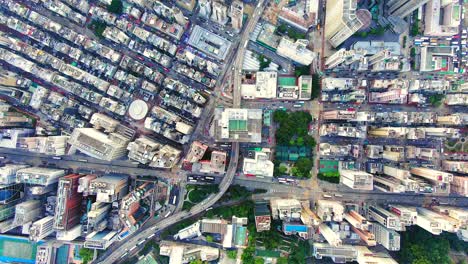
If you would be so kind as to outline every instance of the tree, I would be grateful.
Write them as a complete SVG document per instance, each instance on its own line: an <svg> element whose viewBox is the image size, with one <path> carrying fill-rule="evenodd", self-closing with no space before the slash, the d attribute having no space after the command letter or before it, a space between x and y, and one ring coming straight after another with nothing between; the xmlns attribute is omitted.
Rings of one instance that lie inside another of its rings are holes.
<svg viewBox="0 0 468 264"><path fill-rule="evenodd" d="M312 86L311 99L314 99L319 97L320 95L320 76L317 74L313 74L312 77Z"/></svg>
<svg viewBox="0 0 468 264"><path fill-rule="evenodd" d="M107 10L112 13L119 15L123 13L123 4L121 0L112 0L110 5L108 6Z"/></svg>
<svg viewBox="0 0 468 264"><path fill-rule="evenodd" d="M287 29L287 26L284 24L282 24L278 26L276 30L277 30L278 33L286 33Z"/></svg>
<svg viewBox="0 0 468 264"><path fill-rule="evenodd" d="M285 257L280 257L278 258L276 263L279 264L288 264L288 259Z"/></svg>
<svg viewBox="0 0 468 264"><path fill-rule="evenodd" d="M310 176L310 171L312 168L312 160L309 158L302 157L298 159L292 171L293 171L293 175L298 177L309 178Z"/></svg>
<svg viewBox="0 0 468 264"><path fill-rule="evenodd" d="M429 102L430 102L432 106L439 107L442 103L443 98L444 100L444 95L440 94L435 94L437 95L431 95L429 98Z"/></svg>
<svg viewBox="0 0 468 264"><path fill-rule="evenodd" d="M209 235L206 236L206 241L209 242L213 242L213 237Z"/></svg>
<svg viewBox="0 0 468 264"><path fill-rule="evenodd" d="M242 254L241 259L243 264L253 264L255 263L254 256L255 249L254 247L249 245L248 247L244 249Z"/></svg>
<svg viewBox="0 0 468 264"><path fill-rule="evenodd" d="M285 121L288 117L288 115L286 111L282 110L275 110L273 114L273 118L274 122L279 123L281 123Z"/></svg>
<svg viewBox="0 0 468 264"><path fill-rule="evenodd" d="M94 255L92 250L87 248L84 248L84 247L79 250L79 254L84 264L85 264L92 260Z"/></svg>
<svg viewBox="0 0 468 264"><path fill-rule="evenodd" d="M253 263L258 264L264 264L264 259L259 257L257 257L256 259L255 257L255 262Z"/></svg>
<svg viewBox="0 0 468 264"><path fill-rule="evenodd" d="M295 69L295 76L298 77L302 76L303 75L310 75L310 66L306 65L307 66L297 66Z"/></svg>
<svg viewBox="0 0 468 264"><path fill-rule="evenodd" d="M419 24L420 20L419 19L415 19L415 20L412 25L412 27L410 33L411 36L417 36L419 33Z"/></svg>
<svg viewBox="0 0 468 264"><path fill-rule="evenodd" d="M339 172L326 172L322 173L318 173L317 178L318 176L318 179L333 183L339 183L340 179L340 176Z"/></svg>
<svg viewBox="0 0 468 264"><path fill-rule="evenodd" d="M260 71L264 70L264 69L269 67L271 62L271 59L267 58L262 54L259 54L257 58L259 62L260 66Z"/></svg>
<svg viewBox="0 0 468 264"><path fill-rule="evenodd" d="M280 175L284 175L287 171L287 167L280 165L278 169L278 171Z"/></svg>
<svg viewBox="0 0 468 264"><path fill-rule="evenodd" d="M237 251L235 250L228 250L227 253L228 258L232 259L236 259L237 257Z"/></svg>
<svg viewBox="0 0 468 264"><path fill-rule="evenodd" d="M450 246L449 242L445 239L439 236L435 236L419 227L416 226L408 228L406 232L402 233L401 250L399 253L399 263L403 263L432 264L430 263L447 264L452 263L448 254Z"/></svg>
<svg viewBox="0 0 468 264"><path fill-rule="evenodd" d="M190 263L188 264L203 264L204 262L202 260L198 259L196 260L190 261Z"/></svg>
<svg viewBox="0 0 468 264"><path fill-rule="evenodd" d="M89 28L93 30L94 34L99 38L103 38L103 33L107 26L105 22L99 21L93 20L89 26Z"/></svg>
<svg viewBox="0 0 468 264"><path fill-rule="evenodd" d="M303 139L304 139L304 145L309 147L314 148L316 146L316 142L314 138L313 137L309 135L305 135Z"/></svg>

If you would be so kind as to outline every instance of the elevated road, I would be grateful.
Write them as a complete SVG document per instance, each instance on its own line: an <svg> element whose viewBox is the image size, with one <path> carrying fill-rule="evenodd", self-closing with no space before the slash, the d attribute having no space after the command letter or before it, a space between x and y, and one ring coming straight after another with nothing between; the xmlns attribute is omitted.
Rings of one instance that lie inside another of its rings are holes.
<svg viewBox="0 0 468 264"><path fill-rule="evenodd" d="M239 143L235 142L232 146L229 166L224 177L219 186L219 192L210 196L206 199L193 207L189 212L185 211L178 212L162 220L152 227L148 227L142 230L132 236L114 247L113 250L109 250L103 255L95 262L106 264L117 263L120 259L122 255L130 250L135 250L138 243L149 236L166 228L178 222L204 211L212 206L222 197L233 181L237 167L239 155ZM235 61L233 66L234 74L234 81L233 104L234 107L240 107L240 88L242 63L250 32L252 32L260 17L263 11L264 0L260 0L253 13L252 17L249 21L241 37L239 47L235 56Z"/></svg>

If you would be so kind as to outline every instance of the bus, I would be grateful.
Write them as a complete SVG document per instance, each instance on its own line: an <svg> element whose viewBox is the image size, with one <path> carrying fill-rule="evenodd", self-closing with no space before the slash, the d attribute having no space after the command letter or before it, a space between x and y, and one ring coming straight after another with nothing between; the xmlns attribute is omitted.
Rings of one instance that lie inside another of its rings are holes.
<svg viewBox="0 0 468 264"><path fill-rule="evenodd" d="M176 203L177 197L178 196L174 195L172 203L174 206Z"/></svg>
<svg viewBox="0 0 468 264"><path fill-rule="evenodd" d="M165 217L164 215L165 218L169 216L171 213L171 211L168 211L166 215L165 213Z"/></svg>
<svg viewBox="0 0 468 264"><path fill-rule="evenodd" d="M205 179L208 180L214 180L214 177L210 176L205 176Z"/></svg>
<svg viewBox="0 0 468 264"><path fill-rule="evenodd" d="M323 197L326 198L332 198L332 196L327 194L323 194Z"/></svg>
<svg viewBox="0 0 468 264"><path fill-rule="evenodd" d="M53 159L57 160L61 160L63 158L56 156L54 156Z"/></svg>
<svg viewBox="0 0 468 264"><path fill-rule="evenodd" d="M304 105L299 104L295 104L295 105L292 106L296 108L300 108Z"/></svg>

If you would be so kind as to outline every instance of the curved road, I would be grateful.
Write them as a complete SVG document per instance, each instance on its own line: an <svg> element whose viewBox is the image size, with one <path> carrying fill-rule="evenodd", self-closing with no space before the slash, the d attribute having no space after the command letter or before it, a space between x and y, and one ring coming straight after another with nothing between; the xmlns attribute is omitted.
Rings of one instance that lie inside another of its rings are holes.
<svg viewBox="0 0 468 264"><path fill-rule="evenodd" d="M117 263L123 254L130 249L135 251L137 243L138 243L149 236L185 219L202 212L211 206L219 200L229 187L233 180L237 166L239 154L239 142L233 142L232 146L230 162L225 176L219 186L219 193L210 196L206 199L192 208L190 212L182 211L163 219L154 226L140 231L131 237L119 243L115 249L111 252L107 252L99 259L95 262L106 264ZM246 27L240 40L233 69L234 71L234 81L233 104L234 108L240 108L240 87L242 63L250 32L252 32L256 25L263 11L264 0L260 0L254 11L253 15Z"/></svg>

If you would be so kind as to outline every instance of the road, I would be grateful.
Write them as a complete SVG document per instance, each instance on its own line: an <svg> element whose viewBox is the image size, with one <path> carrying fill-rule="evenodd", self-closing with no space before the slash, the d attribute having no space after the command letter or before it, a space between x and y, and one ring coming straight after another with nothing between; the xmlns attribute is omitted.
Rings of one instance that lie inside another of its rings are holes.
<svg viewBox="0 0 468 264"><path fill-rule="evenodd" d="M134 249L136 244L141 241L141 240L174 224L204 211L215 204L219 200L229 187L233 180L236 171L239 154L239 143L236 142L232 144L229 166L224 177L219 186L219 192L210 196L199 204L195 205L189 212L185 211L178 212L162 220L152 227L141 230L134 235L118 245L110 252L108 251L95 262L99 263L117 263L122 255L129 249ZM241 79L240 72L242 68L242 59L244 55L246 46L250 32L252 32L259 19L264 7L263 6L264 0L260 0L242 35L238 50L235 56L234 69L234 83L233 106L236 107L240 107L240 83Z"/></svg>
<svg viewBox="0 0 468 264"><path fill-rule="evenodd" d="M446 203L449 205L459 207L468 207L468 199L460 196L455 197L451 196L440 196L428 194L426 195L407 193L386 193L373 191L371 192L361 191L363 192L350 190L348 191L340 192L340 196L333 197L333 200L339 201L360 203L365 202L379 204L383 203L387 204L392 203L399 204L403 204L415 206L423 206L425 203L430 202L434 199L441 203ZM291 192L272 192L264 194L259 194L253 195L253 200L268 200L274 198L285 198L308 199L315 202L318 199L327 199L322 197L325 194L332 196L334 192L325 192L318 189L316 191L305 193L289 191Z"/></svg>

